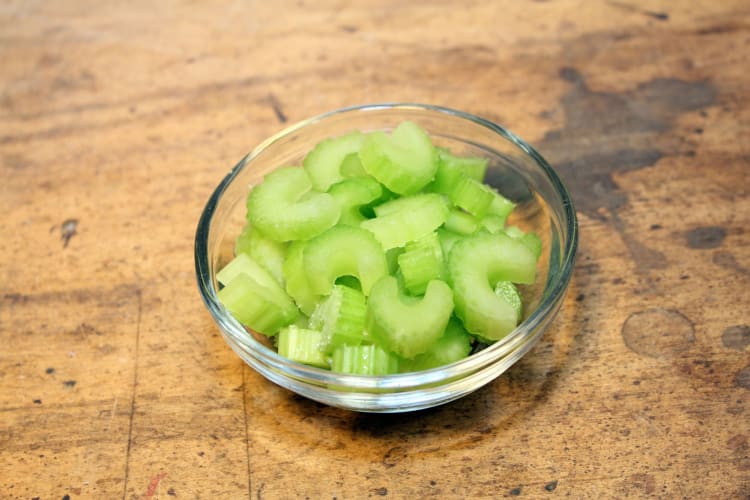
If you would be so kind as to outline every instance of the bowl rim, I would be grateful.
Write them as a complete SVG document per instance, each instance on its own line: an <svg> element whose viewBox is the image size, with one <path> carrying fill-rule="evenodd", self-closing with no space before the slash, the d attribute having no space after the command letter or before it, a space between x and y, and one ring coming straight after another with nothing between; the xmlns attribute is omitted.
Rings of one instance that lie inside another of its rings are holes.
<svg viewBox="0 0 750 500"><path fill-rule="evenodd" d="M232 168L214 190L203 209L196 229L194 251L196 276L202 299L221 331L263 363L296 379L324 386L328 384L341 385L360 390L385 389L402 390L432 384L474 372L512 352L545 321L564 295L572 275L578 243L578 223L575 209L569 192L555 170L549 164L531 145L504 127L484 118L462 111L438 105L403 102L385 102L344 107L302 120L285 128L261 142ZM454 363L422 371L376 376L343 374L299 363L283 357L248 334L245 329L219 302L208 257L208 238L216 207L230 184L251 161L276 142L306 127L335 116L351 113L377 111L423 111L448 115L477 124L501 136L514 144L540 167L562 201L563 214L561 230L569 235L561 251L562 258L556 280L544 287L545 294L535 310L508 335L482 350Z"/></svg>

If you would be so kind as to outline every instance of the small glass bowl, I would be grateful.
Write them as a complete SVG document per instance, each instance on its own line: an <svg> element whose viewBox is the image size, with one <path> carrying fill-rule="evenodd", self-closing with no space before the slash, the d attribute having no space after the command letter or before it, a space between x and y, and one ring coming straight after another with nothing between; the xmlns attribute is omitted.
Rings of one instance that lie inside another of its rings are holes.
<svg viewBox="0 0 750 500"><path fill-rule="evenodd" d="M405 412L437 406L471 393L499 376L531 349L558 311L571 276L577 244L577 218L569 194L556 173L538 153L522 140L498 125L467 113L435 106L412 104L375 104L341 109L300 122L267 139L237 164L218 186L208 201L198 224L195 245L195 259L198 284L203 299L228 344L245 362L269 380L298 394L329 405L364 412ZM264 175L281 166L300 165L303 158L320 140L352 131L390 130L404 120L414 121L427 130L436 146L448 147L454 154L481 156L490 159L486 181L518 205L508 222L538 234L543 242L542 256L539 261L537 283L523 288L525 316L521 324L505 338L462 360L439 368L418 372L384 376L343 375L293 362L277 354L266 336L247 331L218 301L216 274L233 256L234 241L245 222L245 202L250 186L261 182Z"/></svg>

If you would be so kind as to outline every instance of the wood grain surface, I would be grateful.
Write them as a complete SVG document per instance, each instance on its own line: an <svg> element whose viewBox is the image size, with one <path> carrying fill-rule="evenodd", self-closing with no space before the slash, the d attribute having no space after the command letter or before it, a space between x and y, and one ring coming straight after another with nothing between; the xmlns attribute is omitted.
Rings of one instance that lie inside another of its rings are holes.
<svg viewBox="0 0 750 500"><path fill-rule="evenodd" d="M746 1L417 1L202 1L122 2L9 0L0 7L0 497L17 499L132 498L480 498L509 497L638 498L750 498L750 4ZM199 298L193 270L193 233L205 201L229 168L264 138L303 118L347 105L383 101L427 102L462 109L501 123L534 144L560 172L573 194L582 229L575 275L561 313L537 347L502 377L466 398L429 411L390 416L351 413L306 401L266 381L244 365L225 344Z"/></svg>

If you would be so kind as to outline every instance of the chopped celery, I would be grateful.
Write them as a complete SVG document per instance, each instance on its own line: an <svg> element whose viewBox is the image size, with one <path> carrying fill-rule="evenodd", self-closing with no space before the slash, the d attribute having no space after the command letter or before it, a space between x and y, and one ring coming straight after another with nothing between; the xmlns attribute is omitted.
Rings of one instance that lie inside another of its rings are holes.
<svg viewBox="0 0 750 500"><path fill-rule="evenodd" d="M459 209L452 209L444 225L445 229L461 235L469 235L475 233L480 227L480 222L476 217Z"/></svg>
<svg viewBox="0 0 750 500"><path fill-rule="evenodd" d="M467 177L463 177L454 188L449 196L453 203L458 207L477 217L481 217L486 214L495 198L495 192L488 186L474 179Z"/></svg>
<svg viewBox="0 0 750 500"><path fill-rule="evenodd" d="M522 298L515 284L509 281L501 281L496 284L494 290L495 294L507 301L514 309L516 313L516 322L521 321L523 312Z"/></svg>
<svg viewBox="0 0 750 500"><path fill-rule="evenodd" d="M286 241L311 238L336 224L340 215L340 208L330 194L313 191L311 181L305 170L295 167L282 167L265 176L264 182L254 187L248 196L247 203L247 216L250 223L259 229L268 237L277 241Z"/></svg>
<svg viewBox="0 0 750 500"><path fill-rule="evenodd" d="M306 364L323 368L330 368L330 362L323 352L318 349L324 335L318 331L299 327L291 324L289 327L283 328L279 331L277 338L277 349L279 354L291 360Z"/></svg>
<svg viewBox="0 0 750 500"><path fill-rule="evenodd" d="M328 295L338 277L346 275L353 276L359 279L364 294L368 295L371 287L379 279L388 273L388 269L385 253L379 243L371 233L361 228L342 225L337 225L320 235L308 241L304 249L304 272L312 292L318 295Z"/></svg>
<svg viewBox="0 0 750 500"><path fill-rule="evenodd" d="M531 283L535 280L536 266L536 259L532 251L522 243L502 233L494 234L479 233L457 242L452 248L448 261L448 271L454 295L456 314L463 322L468 331L490 340L497 340L506 335L516 327L518 316L513 306L501 297L495 294L493 288L499 281L511 281L517 283Z"/></svg>
<svg viewBox="0 0 750 500"><path fill-rule="evenodd" d="M360 131L354 131L346 135L321 141L303 160L303 166L310 178L313 188L319 191L326 191L332 185L342 180L344 176L341 171L343 162L349 155L358 153L365 137ZM353 168L348 165L347 170Z"/></svg>
<svg viewBox="0 0 750 500"><path fill-rule="evenodd" d="M252 277L244 273L239 273L218 292L219 299L231 314L244 325L264 335L273 335L281 328L292 323L297 319L299 312L290 298L279 288L267 288Z"/></svg>
<svg viewBox="0 0 750 500"><path fill-rule="evenodd" d="M344 178L355 177L365 177L367 174L363 167L358 153L349 153L342 161L340 169L341 174Z"/></svg>
<svg viewBox="0 0 750 500"><path fill-rule="evenodd" d="M359 226L372 232L385 250L405 245L407 242L415 240L430 233L442 225L448 217L449 209L443 197L433 193L426 193L403 198L389 203L399 204L395 210L389 211L385 215L366 220Z"/></svg>
<svg viewBox="0 0 750 500"><path fill-rule="evenodd" d="M342 285L334 285L331 294L322 302L318 304L310 319L309 327L322 331L320 350L329 353L341 345L359 345L364 339L364 329L367 306L365 297L362 292Z"/></svg>
<svg viewBox="0 0 750 500"><path fill-rule="evenodd" d="M331 367L332 371L341 373L363 375L385 375L397 373L399 361L395 355L374 344L360 345L355 346L343 345L337 348L333 353Z"/></svg>
<svg viewBox="0 0 750 500"><path fill-rule="evenodd" d="M458 361L468 356L472 348L472 337L465 329L459 320L454 317L451 317L442 336L431 345L429 349L425 352L416 356L411 360L406 359L401 362L401 371L416 371L425 370L438 367Z"/></svg>
<svg viewBox="0 0 750 500"><path fill-rule="evenodd" d="M425 292L428 282L434 279L444 279L444 264L443 253L437 233L433 232L417 240L407 243L403 252L398 256L398 262L406 290L413 295L420 295Z"/></svg>
<svg viewBox="0 0 750 500"><path fill-rule="evenodd" d="M334 199L339 206L341 211L340 224L357 226L366 219L361 210L363 206L371 203L382 196L382 188L380 184L370 177L351 177L335 184L330 187L328 192Z"/></svg>
<svg viewBox="0 0 750 500"><path fill-rule="evenodd" d="M262 234L260 230L251 226L250 223L246 225L235 243L235 254L246 253L267 270L277 281L280 285L284 286L283 270L282 269L285 256L286 244L271 239Z"/></svg>
<svg viewBox="0 0 750 500"><path fill-rule="evenodd" d="M279 167L251 189L247 199L247 224L235 242L236 257L217 273L219 300L242 324L260 333L276 337L278 353L296 362L349 374L380 375L440 367L468 356L475 340L491 343L508 334L522 319L523 301L516 285L534 282L537 262L543 249L539 236L505 223L515 204L483 182L488 163L485 158L459 156L433 145L426 131L413 122L402 122L390 134L354 132L320 142L304 159L302 167Z"/></svg>
<svg viewBox="0 0 750 500"><path fill-rule="evenodd" d="M304 265L304 248L307 242L305 241L293 241L289 247L282 268L286 284L286 291L294 300L302 312L309 316L313 312L320 297L312 291L308 282Z"/></svg>
<svg viewBox="0 0 750 500"><path fill-rule="evenodd" d="M491 233L496 233L503 230L505 226L506 218L502 216L500 216L493 214L487 214L479 221L482 227L486 230Z"/></svg>
<svg viewBox="0 0 750 500"><path fill-rule="evenodd" d="M434 280L429 283L423 297L419 298L405 295L399 288L396 278L387 275L376 283L371 292L368 303L366 330L373 339L402 357L411 358L428 350L431 344L441 336L453 309L453 299L450 287L444 281Z"/></svg>
<svg viewBox="0 0 750 500"><path fill-rule="evenodd" d="M415 194L433 180L437 167L436 152L427 133L420 127L412 122L406 121L397 126L390 136L380 131L369 134L366 138L359 152L360 159L365 170L390 190L401 195Z"/></svg>

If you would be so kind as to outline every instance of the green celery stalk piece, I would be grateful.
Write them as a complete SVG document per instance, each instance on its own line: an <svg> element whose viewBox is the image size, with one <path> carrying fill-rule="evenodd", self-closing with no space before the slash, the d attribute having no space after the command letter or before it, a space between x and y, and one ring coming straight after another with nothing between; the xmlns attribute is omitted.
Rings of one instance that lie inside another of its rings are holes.
<svg viewBox="0 0 750 500"><path fill-rule="evenodd" d="M374 285L369 297L366 328L371 338L386 349L404 358L411 358L426 351L443 333L453 309L453 295L449 286L444 281L432 280L427 286L424 296L419 298L408 296L401 291L396 278L392 276L385 276Z"/></svg>
<svg viewBox="0 0 750 500"><path fill-rule="evenodd" d="M340 373L362 375L386 375L398 373L399 360L397 356L388 352L379 346L374 344L353 346L347 345L340 346L333 352L331 366L332 371Z"/></svg>
<svg viewBox="0 0 750 500"><path fill-rule="evenodd" d="M418 239L434 231L447 220L449 213L448 205L443 196L433 193L415 195L388 202L391 207L385 214L362 222L360 226L373 234L385 250L403 246L410 241ZM380 214L384 213L381 205Z"/></svg>
<svg viewBox="0 0 750 500"><path fill-rule="evenodd" d="M427 351L414 357L412 360L403 360L400 365L400 370L403 372L420 371L440 367L458 361L465 358L470 354L472 347L472 337L466 330L458 319L452 316L449 321L442 336L431 345Z"/></svg>
<svg viewBox="0 0 750 500"><path fill-rule="evenodd" d="M453 246L448 259L448 274L453 287L456 314L462 321L468 331L489 340L499 340L513 330L517 324L518 317L515 309L508 301L494 293L494 286L501 281L509 281L526 284L533 283L536 275L536 259L534 254L525 244L502 233L495 234L479 233L459 241Z"/></svg>
<svg viewBox="0 0 750 500"><path fill-rule="evenodd" d="M382 196L382 188L379 182L368 176L366 177L353 177L345 179L333 185L329 188L328 192L340 207L341 213L339 224L357 226L367 218L362 213L362 207L371 203L378 199Z"/></svg>
<svg viewBox="0 0 750 500"><path fill-rule="evenodd" d="M319 350L319 346L323 339L323 334L318 331L299 327L294 325L289 326L280 330L277 336L277 352L282 356L291 360L305 364L322 368L330 368L330 362L324 353Z"/></svg>
<svg viewBox="0 0 750 500"><path fill-rule="evenodd" d="M293 323L299 315L299 311L290 298L274 282L275 288L266 287L247 274L241 273L236 276L217 293L220 301L226 308L239 322L255 331L268 336L273 336L283 327Z"/></svg>
<svg viewBox="0 0 750 500"><path fill-rule="evenodd" d="M245 253L251 257L268 271L283 288L284 280L282 268L285 257L286 248L287 244L275 241L267 237L258 229L247 223L238 237L235 244L235 254Z"/></svg>
<svg viewBox="0 0 750 500"><path fill-rule="evenodd" d="M311 291L317 295L329 295L337 279L342 276L353 276L357 278L361 285L362 292L367 296L371 288L376 281L388 273L388 266L384 250L372 234L361 228L342 225L337 225L307 242L304 249L303 264L305 274Z"/></svg>
<svg viewBox="0 0 750 500"><path fill-rule="evenodd" d="M296 167L282 167L266 175L263 182L252 189L247 197L247 215L249 222L267 237L280 242L311 238L336 224L340 216L340 207L330 194L313 191L311 180L304 169Z"/></svg>
<svg viewBox="0 0 750 500"><path fill-rule="evenodd" d="M310 178L313 188L322 192L327 191L330 186L344 179L342 168L344 161L352 154L357 154L366 136L358 131L354 131L343 136L325 139L317 144L308 154L303 161L303 166ZM349 163L353 160L348 160L347 170L353 168Z"/></svg>
<svg viewBox="0 0 750 500"><path fill-rule="evenodd" d="M359 156L364 169L377 180L393 192L403 195L414 194L418 192L433 180L437 167L437 154L426 131L418 125L406 120L396 127L390 136L381 131L373 132L366 137L359 152Z"/></svg>
<svg viewBox="0 0 750 500"><path fill-rule="evenodd" d="M289 246L282 269L286 285L286 291L294 300L303 313L308 316L312 314L317 304L321 297L317 294L313 292L308 282L304 264L304 248L307 243L306 241L294 241Z"/></svg>

